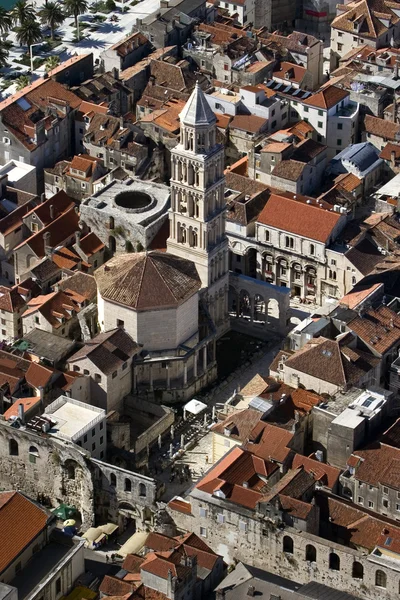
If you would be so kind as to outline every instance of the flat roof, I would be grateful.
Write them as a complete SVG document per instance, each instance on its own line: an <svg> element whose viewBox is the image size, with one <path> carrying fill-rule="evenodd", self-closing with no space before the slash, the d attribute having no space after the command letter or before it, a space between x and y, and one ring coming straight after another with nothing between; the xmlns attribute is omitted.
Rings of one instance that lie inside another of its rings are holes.
<svg viewBox="0 0 400 600"><path fill-rule="evenodd" d="M354 410L349 408L347 408L335 418L332 423L337 425L341 425L353 429L357 427L363 422L365 418L364 416L360 416L358 410Z"/></svg>
<svg viewBox="0 0 400 600"><path fill-rule="evenodd" d="M57 362L74 349L76 342L74 341L40 329L33 329L20 340L19 344L26 342L27 346L25 351L31 352L52 362L52 363Z"/></svg>
<svg viewBox="0 0 400 600"><path fill-rule="evenodd" d="M36 170L36 167L16 160L11 160L0 167L0 177L4 175L8 175L8 182L13 183L17 182L27 174Z"/></svg>
<svg viewBox="0 0 400 600"><path fill-rule="evenodd" d="M50 415L58 422L47 432L51 435L60 435L65 438L73 441L82 435L86 430L95 425L105 417L105 412L104 410L64 396L62 396L46 408L46 414Z"/></svg>

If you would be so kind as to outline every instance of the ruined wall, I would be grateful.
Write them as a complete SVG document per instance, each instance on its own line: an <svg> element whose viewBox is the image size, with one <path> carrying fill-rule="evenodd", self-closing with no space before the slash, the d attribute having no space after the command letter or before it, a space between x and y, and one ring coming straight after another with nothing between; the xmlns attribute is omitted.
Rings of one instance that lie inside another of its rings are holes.
<svg viewBox="0 0 400 600"><path fill-rule="evenodd" d="M50 498L51 506L56 508L61 502L76 507L81 514L84 527L90 527L94 522L93 485L85 454L72 444L66 445L53 438L27 430L16 430L5 424L0 422L0 488L4 490L21 490L34 500L40 495Z"/></svg>
<svg viewBox="0 0 400 600"><path fill-rule="evenodd" d="M257 518L253 512L213 498L211 503L197 498L189 497L193 512L189 515L167 509L180 531L191 531L202 537L207 544L216 552L222 555L227 563L242 561L255 567L264 569L286 578L289 568L292 579L300 583L307 583L312 580L358 596L362 595L365 600L375 600L383 597L387 600L398 600L400 575L395 564L383 560L377 556L367 555L365 551L349 548L311 534L287 526L282 530L278 529L270 522ZM382 570L387 576L387 590L375 586L376 570ZM293 542L293 553L283 551L284 536L290 537ZM339 557L338 569L329 568L329 559L332 552ZM356 562L362 565L362 578L353 577L353 564ZM307 546L315 549L315 560L308 560ZM221 514L226 518L221 523Z"/></svg>

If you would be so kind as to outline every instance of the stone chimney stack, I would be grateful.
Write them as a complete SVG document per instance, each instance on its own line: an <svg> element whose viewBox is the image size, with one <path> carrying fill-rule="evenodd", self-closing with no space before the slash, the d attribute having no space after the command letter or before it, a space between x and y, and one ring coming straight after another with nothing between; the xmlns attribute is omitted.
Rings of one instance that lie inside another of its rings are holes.
<svg viewBox="0 0 400 600"><path fill-rule="evenodd" d="M52 247L50 245L50 231L49 233L48 231L43 234L44 246L44 252L45 256L51 256L52 251Z"/></svg>
<svg viewBox="0 0 400 600"><path fill-rule="evenodd" d="M25 419L24 406L22 402L18 404L18 416L22 424L26 423L25 422Z"/></svg>
<svg viewBox="0 0 400 600"><path fill-rule="evenodd" d="M81 233L82 232L78 231L76 232L75 233L75 237L76 241L75 244L78 248L80 247Z"/></svg>
<svg viewBox="0 0 400 600"><path fill-rule="evenodd" d="M55 206L51 205L50 204L49 209L50 220L53 220L54 218L54 207Z"/></svg>

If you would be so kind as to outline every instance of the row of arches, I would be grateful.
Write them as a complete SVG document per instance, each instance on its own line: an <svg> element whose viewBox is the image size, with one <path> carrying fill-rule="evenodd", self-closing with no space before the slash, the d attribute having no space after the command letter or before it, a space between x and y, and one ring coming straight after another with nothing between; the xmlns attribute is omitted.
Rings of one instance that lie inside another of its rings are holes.
<svg viewBox="0 0 400 600"><path fill-rule="evenodd" d="M352 565L352 578L359 580L364 580L364 565L358 561L354 561ZM305 553L304 557L306 561L313 563L317 562L317 551L314 545L310 544L306 544ZM387 584L387 576L385 572L378 568L375 572L375 586L383 588L386 588ZM289 536L285 535L283 538L282 547L284 553L289 554L294 554L294 544L293 539ZM340 558L338 554L334 552L330 552L329 557L329 569L335 571L340 571ZM400 592L400 581L399 583L399 594Z"/></svg>
<svg viewBox="0 0 400 600"><path fill-rule="evenodd" d="M12 456L19 456L19 445L17 441L13 438L10 438L9 443L9 455ZM39 456L39 451L37 447L33 445L31 445L30 444L28 454L37 457Z"/></svg>
<svg viewBox="0 0 400 600"><path fill-rule="evenodd" d="M134 491L134 482L129 478L125 476L123 483L123 491L130 493ZM139 497L146 498L147 496L147 490L146 485L141 481L138 486L138 493ZM111 472L109 477L110 485L115 488L117 487L117 478L116 474Z"/></svg>
<svg viewBox="0 0 400 600"><path fill-rule="evenodd" d="M191 247L198 247L199 240L198 229L191 226L187 227L185 223L177 222L177 241L183 244L187 244Z"/></svg>
<svg viewBox="0 0 400 600"><path fill-rule="evenodd" d="M183 143L184 149L198 153L203 153L207 151L215 145L216 141L215 127L212 127L204 131L196 131L187 127L183 124L181 128L181 139Z"/></svg>

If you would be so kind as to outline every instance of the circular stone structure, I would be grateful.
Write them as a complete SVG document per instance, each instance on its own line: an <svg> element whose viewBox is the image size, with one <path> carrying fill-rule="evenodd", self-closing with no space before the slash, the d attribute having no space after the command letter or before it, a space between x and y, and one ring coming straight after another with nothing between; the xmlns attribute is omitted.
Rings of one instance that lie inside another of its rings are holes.
<svg viewBox="0 0 400 600"><path fill-rule="evenodd" d="M151 196L145 192L141 191L133 190L129 190L118 193L115 197L115 201L116 205L122 208L132 210L142 210L149 207L152 203L153 200Z"/></svg>

